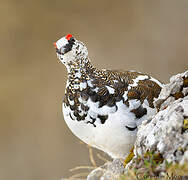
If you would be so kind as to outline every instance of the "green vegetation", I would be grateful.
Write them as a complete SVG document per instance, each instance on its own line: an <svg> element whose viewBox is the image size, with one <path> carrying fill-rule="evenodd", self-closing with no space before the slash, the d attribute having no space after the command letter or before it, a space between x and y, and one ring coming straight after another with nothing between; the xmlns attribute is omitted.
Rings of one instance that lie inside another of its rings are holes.
<svg viewBox="0 0 188 180"><path fill-rule="evenodd" d="M164 159L160 153L152 152L147 151L142 157L140 156L134 159L133 160L133 164L125 175L123 175L117 180L136 180L138 179L143 180L166 179L171 179L176 180L181 179L182 176L188 176L188 163L183 165L169 163Z"/></svg>

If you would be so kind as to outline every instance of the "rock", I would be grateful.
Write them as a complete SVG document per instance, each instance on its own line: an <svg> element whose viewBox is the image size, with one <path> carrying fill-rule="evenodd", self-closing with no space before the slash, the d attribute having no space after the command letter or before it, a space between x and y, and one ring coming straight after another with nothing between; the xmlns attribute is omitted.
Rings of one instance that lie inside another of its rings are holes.
<svg viewBox="0 0 188 180"><path fill-rule="evenodd" d="M95 180L100 179L103 175L105 170L101 167L99 167L97 168L90 172L91 173L87 176L87 180Z"/></svg>
<svg viewBox="0 0 188 180"><path fill-rule="evenodd" d="M182 98L188 95L188 88L187 90L188 84L188 71L185 72L181 74L178 74L170 78L170 83L165 85L164 86L162 89L158 98L155 102L154 105L160 109L163 109L172 102L176 99L181 98ZM162 108L161 106L162 104Z"/></svg>
<svg viewBox="0 0 188 180"><path fill-rule="evenodd" d="M122 161L119 159L115 159L111 162L108 162L103 165L104 166L98 167L98 168L94 170L88 175L87 180L110 180L117 179L122 173L123 175L124 169L124 167Z"/></svg>
<svg viewBox="0 0 188 180"><path fill-rule="evenodd" d="M148 151L156 151L163 155L163 157L169 161L180 162L183 156L183 154L187 149L188 151L188 131L184 129L183 124L184 126L184 120L188 115L188 97L184 97L182 100L182 98L174 101L174 102L165 109L156 114L152 121L147 124L141 125L138 131L137 138L135 146L135 151L137 155L141 155L147 152Z"/></svg>

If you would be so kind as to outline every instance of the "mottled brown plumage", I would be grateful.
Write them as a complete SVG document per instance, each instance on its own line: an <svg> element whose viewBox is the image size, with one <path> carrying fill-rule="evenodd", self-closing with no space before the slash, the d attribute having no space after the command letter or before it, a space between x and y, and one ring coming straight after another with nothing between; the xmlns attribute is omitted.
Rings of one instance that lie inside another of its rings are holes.
<svg viewBox="0 0 188 180"><path fill-rule="evenodd" d="M144 100L147 100L149 104L149 107L154 108L154 103L153 105L154 98L157 98L162 88L155 82L149 79L152 77L148 76L148 79L140 80L138 81L137 86L134 87L128 86L134 83L134 79L140 76L144 76L146 75L141 73L128 71L122 72L124 71L100 70L92 67L89 61L85 66L83 71L81 77L75 79L75 75L78 71L76 66L72 63L71 65L74 70L69 73L69 79L70 85L66 88L66 92L64 101L66 105L70 107L74 112L75 119L80 120L86 120L84 119L87 115L87 111L89 110L89 107L85 108L84 107L83 103L79 101L80 96L85 102L90 98L94 102L99 102L99 109L105 105L112 107L116 105L116 102L123 100L124 104L129 107L129 100L135 100L133 99L139 100L143 105ZM136 109L131 110L132 114L133 112L137 118L140 118L146 114L147 110L141 106ZM81 83L86 83L88 86L83 90L73 88L75 84L79 84ZM110 94L106 86L110 87L114 89L114 93ZM74 101L74 106L72 106L68 103L70 99ZM123 94L128 91L126 101L123 97ZM91 81L92 87L87 84L88 79ZM78 115L83 109L84 115ZM98 117L103 122L107 119ZM78 110L78 106L82 106L81 110ZM98 88L97 92L94 91Z"/></svg>
<svg viewBox="0 0 188 180"><path fill-rule="evenodd" d="M73 38L72 35L67 35L56 42L55 44L57 55L61 62L66 66L68 74L65 96L63 103L63 107L64 119L71 130L75 135L88 144L104 151L114 158L123 158L129 151L135 141L138 126L142 121L155 114L156 110L154 106L154 98L157 98L161 90L162 83L148 75L137 72L129 71L105 70L101 70L96 68L91 65L88 55L87 47L81 42Z"/></svg>

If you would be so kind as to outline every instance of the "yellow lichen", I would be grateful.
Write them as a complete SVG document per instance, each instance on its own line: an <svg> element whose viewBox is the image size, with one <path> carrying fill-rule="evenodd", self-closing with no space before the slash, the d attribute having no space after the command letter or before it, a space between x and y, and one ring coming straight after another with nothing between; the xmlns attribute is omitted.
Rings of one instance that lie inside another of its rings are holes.
<svg viewBox="0 0 188 180"><path fill-rule="evenodd" d="M185 119L184 120L183 124L183 128L184 130L188 129L188 118L187 118Z"/></svg>
<svg viewBox="0 0 188 180"><path fill-rule="evenodd" d="M133 150L135 149L133 148L135 147L131 148L130 152L124 161L124 167L131 161L134 156Z"/></svg>

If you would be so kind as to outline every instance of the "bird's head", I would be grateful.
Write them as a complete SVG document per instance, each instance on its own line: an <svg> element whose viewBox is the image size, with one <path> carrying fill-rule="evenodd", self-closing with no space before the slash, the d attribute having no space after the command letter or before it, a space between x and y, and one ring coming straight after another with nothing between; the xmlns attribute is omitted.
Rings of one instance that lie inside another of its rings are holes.
<svg viewBox="0 0 188 180"><path fill-rule="evenodd" d="M81 59L86 59L88 56L88 52L86 46L81 42L77 40L70 34L66 35L68 36L63 37L56 42L55 41L54 45L56 49L57 56L62 63L66 65L67 65L72 62L73 63L78 60Z"/></svg>

